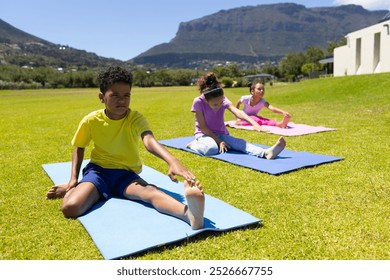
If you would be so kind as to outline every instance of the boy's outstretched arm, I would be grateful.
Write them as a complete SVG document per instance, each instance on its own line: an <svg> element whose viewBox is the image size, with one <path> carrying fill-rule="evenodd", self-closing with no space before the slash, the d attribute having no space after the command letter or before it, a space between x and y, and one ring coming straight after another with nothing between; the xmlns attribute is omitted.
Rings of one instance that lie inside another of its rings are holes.
<svg viewBox="0 0 390 280"><path fill-rule="evenodd" d="M84 159L84 156L85 148L75 147L73 152L72 159L72 164L71 177L68 184L66 192L67 191L68 191L76 186L78 182L78 179L82 163Z"/></svg>
<svg viewBox="0 0 390 280"><path fill-rule="evenodd" d="M192 184L195 183L195 176L175 157L162 145L155 139L153 133L150 131L146 131L142 133L141 137L144 145L147 150L154 155L162 159L167 162L169 167L168 174L171 180L177 182L176 176L180 176L184 178L184 179Z"/></svg>
<svg viewBox="0 0 390 280"><path fill-rule="evenodd" d="M46 194L46 199L52 199L63 198L69 190L77 186L78 182L78 178L84 156L84 153L85 149L83 148L75 147L73 152L72 159L72 165L71 176L69 182L67 183L62 184L53 186Z"/></svg>

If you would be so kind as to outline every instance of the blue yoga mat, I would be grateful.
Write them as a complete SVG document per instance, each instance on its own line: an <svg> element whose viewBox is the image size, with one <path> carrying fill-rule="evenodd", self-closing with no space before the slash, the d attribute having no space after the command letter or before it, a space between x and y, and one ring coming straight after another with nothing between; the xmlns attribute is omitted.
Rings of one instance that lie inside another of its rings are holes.
<svg viewBox="0 0 390 280"><path fill-rule="evenodd" d="M162 214L146 204L118 198L112 198L104 202L99 202L86 214L78 218L89 234L105 259L116 259L145 251L153 248L187 239L204 231L224 231L260 223L261 220L220 200L206 194L205 201L204 228L199 230L192 230L188 224L174 217ZM143 166L143 170L140 176L150 183L159 186L162 190L186 204L183 183L174 183L165 175L147 166ZM71 162L44 164L43 168L55 184L60 184L68 181L71 168ZM88 162L84 160L83 165Z"/></svg>
<svg viewBox="0 0 390 280"><path fill-rule="evenodd" d="M264 158L260 158L246 154L233 151L228 151L228 152L212 156L207 156L209 157L231 163L240 166L275 175L286 173L306 167L311 167L326 163L342 160L344 158L319 154L315 154L307 152L296 152L286 149L285 148L274 160L268 160ZM177 138L166 140L161 140L160 143L165 146L178 149L200 155L201 154L186 147L187 144L194 140L194 137L189 137ZM267 148L270 146L255 144L263 148Z"/></svg>

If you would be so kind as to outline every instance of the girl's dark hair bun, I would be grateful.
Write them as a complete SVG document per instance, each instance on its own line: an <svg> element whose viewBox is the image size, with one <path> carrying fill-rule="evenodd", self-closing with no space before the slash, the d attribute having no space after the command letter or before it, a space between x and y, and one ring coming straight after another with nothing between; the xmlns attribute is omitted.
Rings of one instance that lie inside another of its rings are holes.
<svg viewBox="0 0 390 280"><path fill-rule="evenodd" d="M207 86L210 86L216 83L217 81L217 79L214 73L209 73L207 76L206 80L205 82Z"/></svg>

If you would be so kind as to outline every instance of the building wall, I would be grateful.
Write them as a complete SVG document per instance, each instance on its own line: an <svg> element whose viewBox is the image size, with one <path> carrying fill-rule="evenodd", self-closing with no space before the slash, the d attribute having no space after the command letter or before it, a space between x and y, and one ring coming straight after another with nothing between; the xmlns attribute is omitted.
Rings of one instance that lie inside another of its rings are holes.
<svg viewBox="0 0 390 280"><path fill-rule="evenodd" d="M350 33L346 36L347 40L347 45L339 47L334 49L334 76L368 74L386 72L390 72L390 20L388 20L369 27Z"/></svg>

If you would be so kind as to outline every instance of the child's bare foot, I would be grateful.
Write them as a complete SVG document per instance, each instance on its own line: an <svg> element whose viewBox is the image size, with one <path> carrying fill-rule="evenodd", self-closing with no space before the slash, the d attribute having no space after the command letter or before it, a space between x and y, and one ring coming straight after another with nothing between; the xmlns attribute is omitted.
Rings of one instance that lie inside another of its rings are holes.
<svg viewBox="0 0 390 280"><path fill-rule="evenodd" d="M286 128L290 120L291 120L291 116L289 115L284 115L282 122L279 122L277 126L282 128Z"/></svg>
<svg viewBox="0 0 390 280"><path fill-rule="evenodd" d="M200 182L196 181L193 187L191 187L190 183L184 180L185 193L184 191L187 201L188 205L188 209L186 214L192 229L196 230L197 229L203 228L204 218L204 209L205 199Z"/></svg>
<svg viewBox="0 0 390 280"><path fill-rule="evenodd" d="M66 184L62 184L64 185L54 186L46 193L46 199L52 199L63 198L65 196L66 192L67 185Z"/></svg>
<svg viewBox="0 0 390 280"><path fill-rule="evenodd" d="M269 159L273 159L279 154L280 154L285 147L286 146L286 142L283 137L280 137L274 145L266 150L265 155L266 158Z"/></svg>

